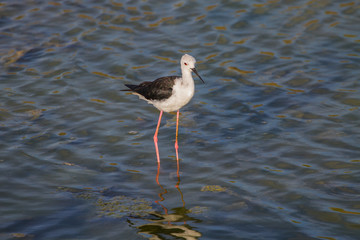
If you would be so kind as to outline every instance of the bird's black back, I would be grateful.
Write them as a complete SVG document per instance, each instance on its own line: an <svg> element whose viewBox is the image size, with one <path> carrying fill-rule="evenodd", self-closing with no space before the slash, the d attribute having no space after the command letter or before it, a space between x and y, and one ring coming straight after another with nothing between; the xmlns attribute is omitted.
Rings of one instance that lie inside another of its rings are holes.
<svg viewBox="0 0 360 240"><path fill-rule="evenodd" d="M162 77L157 79L152 82L144 82L138 85L125 84L130 90L139 94L149 100L158 100L160 101L169 98L172 94L172 92L175 81L176 78L180 78L177 76L168 76L166 77Z"/></svg>

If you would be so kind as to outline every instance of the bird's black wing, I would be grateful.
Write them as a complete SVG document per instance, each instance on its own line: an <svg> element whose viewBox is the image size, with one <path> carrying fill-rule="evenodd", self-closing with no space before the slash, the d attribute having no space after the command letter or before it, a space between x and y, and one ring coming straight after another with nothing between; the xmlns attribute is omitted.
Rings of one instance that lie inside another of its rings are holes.
<svg viewBox="0 0 360 240"><path fill-rule="evenodd" d="M135 85L125 84L130 90L139 94L149 100L163 100L169 98L172 94L173 87L176 78L180 78L177 76L169 76L165 77L162 77L157 79L152 82L144 82L138 85Z"/></svg>

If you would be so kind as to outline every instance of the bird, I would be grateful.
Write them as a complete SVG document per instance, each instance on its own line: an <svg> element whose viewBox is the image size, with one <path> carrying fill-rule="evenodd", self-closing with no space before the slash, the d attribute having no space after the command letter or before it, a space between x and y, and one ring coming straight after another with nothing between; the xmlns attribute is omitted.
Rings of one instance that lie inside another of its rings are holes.
<svg viewBox="0 0 360 240"><path fill-rule="evenodd" d="M192 72L196 74L203 83L205 83L195 68L196 60L194 57L188 54L184 54L181 58L180 62L181 68L181 76L169 76L157 78L156 80L143 82L138 85L128 84L124 85L128 88L121 91L129 91L133 94L137 95L140 99L144 100L151 104L160 111L157 125L155 133L153 137L155 145L158 163L160 161L157 142L158 142L158 133L163 112L173 112L177 111L176 128L176 135L175 146L177 158L178 161L178 141L179 115L180 109L188 103L192 98L194 94L195 88Z"/></svg>

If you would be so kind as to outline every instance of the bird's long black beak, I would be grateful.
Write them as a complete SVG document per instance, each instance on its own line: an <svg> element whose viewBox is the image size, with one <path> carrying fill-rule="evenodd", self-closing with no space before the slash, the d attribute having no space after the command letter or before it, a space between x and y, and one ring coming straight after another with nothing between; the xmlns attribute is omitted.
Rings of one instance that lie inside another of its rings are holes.
<svg viewBox="0 0 360 240"><path fill-rule="evenodd" d="M200 79L204 84L205 82L204 81L198 73L196 69L195 68L191 68L191 69Z"/></svg>

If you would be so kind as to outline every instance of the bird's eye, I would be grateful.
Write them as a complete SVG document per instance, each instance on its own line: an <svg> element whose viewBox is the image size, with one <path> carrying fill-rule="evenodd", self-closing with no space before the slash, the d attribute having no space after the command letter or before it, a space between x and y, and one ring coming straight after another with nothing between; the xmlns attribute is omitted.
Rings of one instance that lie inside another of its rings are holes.
<svg viewBox="0 0 360 240"><path fill-rule="evenodd" d="M188 66L187 65L189 64L185 62L184 65Z"/></svg>

